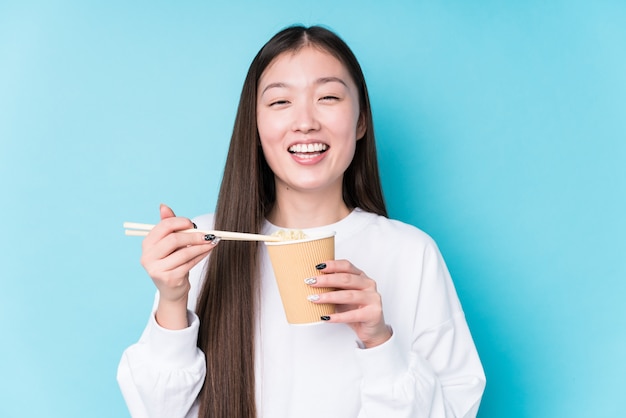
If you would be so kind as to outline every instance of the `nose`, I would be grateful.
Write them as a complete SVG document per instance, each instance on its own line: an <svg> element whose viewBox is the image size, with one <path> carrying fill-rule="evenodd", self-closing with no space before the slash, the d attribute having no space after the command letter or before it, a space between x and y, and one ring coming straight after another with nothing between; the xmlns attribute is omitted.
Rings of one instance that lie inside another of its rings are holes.
<svg viewBox="0 0 626 418"><path fill-rule="evenodd" d="M309 101L303 101L294 106L293 123L292 127L293 131L306 133L317 130L321 127L315 110L315 106Z"/></svg>

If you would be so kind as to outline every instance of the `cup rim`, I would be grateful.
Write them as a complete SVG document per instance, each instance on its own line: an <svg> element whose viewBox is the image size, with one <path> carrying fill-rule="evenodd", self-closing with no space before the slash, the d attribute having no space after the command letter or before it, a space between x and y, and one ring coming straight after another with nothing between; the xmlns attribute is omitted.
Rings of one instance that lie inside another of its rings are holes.
<svg viewBox="0 0 626 418"><path fill-rule="evenodd" d="M324 239L332 237L336 235L336 231L328 231L312 235L305 238L300 239L296 240L272 241L265 241L264 244L268 246L273 246L288 245L313 241Z"/></svg>

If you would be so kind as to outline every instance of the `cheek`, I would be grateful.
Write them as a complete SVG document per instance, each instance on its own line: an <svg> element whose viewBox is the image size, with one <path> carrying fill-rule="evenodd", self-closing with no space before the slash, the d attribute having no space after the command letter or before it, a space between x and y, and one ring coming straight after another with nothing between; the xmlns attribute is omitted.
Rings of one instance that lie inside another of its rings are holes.
<svg viewBox="0 0 626 418"><path fill-rule="evenodd" d="M274 162L279 154L278 147L282 142L281 140L281 136L275 127L265 121L264 123L257 125L260 140L261 148L263 154L272 171L274 171Z"/></svg>
<svg viewBox="0 0 626 418"><path fill-rule="evenodd" d="M334 131L339 134L343 137L351 139L356 139L357 135L358 115L354 115L352 111L348 111L344 112L338 112L332 115L332 117L329 121L329 126L332 126Z"/></svg>
<svg viewBox="0 0 626 418"><path fill-rule="evenodd" d="M273 118L265 116L261 114L257 118L257 127L262 144L265 143L274 142L280 140L281 134L284 130L280 122L277 118Z"/></svg>
<svg viewBox="0 0 626 418"><path fill-rule="evenodd" d="M280 164L278 164L278 154L275 150L275 147L273 147L266 142L261 139L261 151L264 157L266 162L273 173L275 173L277 167L280 167Z"/></svg>

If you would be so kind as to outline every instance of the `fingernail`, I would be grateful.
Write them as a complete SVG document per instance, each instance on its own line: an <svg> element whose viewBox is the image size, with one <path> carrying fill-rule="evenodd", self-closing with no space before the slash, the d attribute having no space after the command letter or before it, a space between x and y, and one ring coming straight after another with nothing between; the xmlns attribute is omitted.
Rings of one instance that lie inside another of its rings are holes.
<svg viewBox="0 0 626 418"><path fill-rule="evenodd" d="M321 316L320 319L324 321L328 321L330 320L330 316L328 316L324 315L326 316Z"/></svg>
<svg viewBox="0 0 626 418"><path fill-rule="evenodd" d="M326 268L327 267L326 263L321 263L317 265L314 267L318 270L322 270Z"/></svg>
<svg viewBox="0 0 626 418"><path fill-rule="evenodd" d="M320 298L321 297L317 294L312 294L307 296L307 300L312 301L310 302L318 301Z"/></svg>
<svg viewBox="0 0 626 418"><path fill-rule="evenodd" d="M313 285L313 284L317 283L317 282L316 278L312 277L304 280L305 284L309 285Z"/></svg>
<svg viewBox="0 0 626 418"><path fill-rule="evenodd" d="M206 241L213 242L217 237L213 234L207 234L204 236L204 240Z"/></svg>
<svg viewBox="0 0 626 418"><path fill-rule="evenodd" d="M192 224L194 229L198 229L198 228L196 224L192 222Z"/></svg>

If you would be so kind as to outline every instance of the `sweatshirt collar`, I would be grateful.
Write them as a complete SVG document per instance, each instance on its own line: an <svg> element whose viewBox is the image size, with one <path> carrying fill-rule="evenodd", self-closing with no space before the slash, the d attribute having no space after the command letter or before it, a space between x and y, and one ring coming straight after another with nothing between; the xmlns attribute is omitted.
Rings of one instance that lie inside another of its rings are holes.
<svg viewBox="0 0 626 418"><path fill-rule="evenodd" d="M307 235L317 235L325 232L334 231L336 234L336 241L342 241L360 230L376 216L375 214L366 212L359 208L354 208L349 215L335 223L312 228L304 228L300 230ZM270 235L284 228L279 227L266 220L263 227L263 234Z"/></svg>

